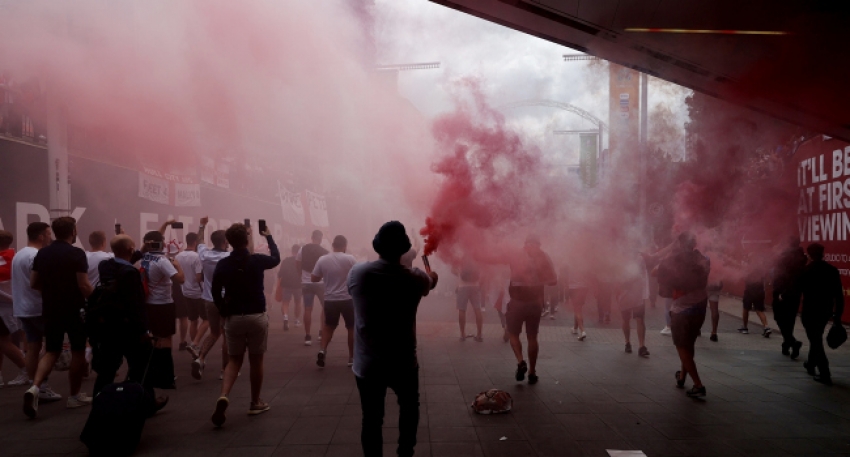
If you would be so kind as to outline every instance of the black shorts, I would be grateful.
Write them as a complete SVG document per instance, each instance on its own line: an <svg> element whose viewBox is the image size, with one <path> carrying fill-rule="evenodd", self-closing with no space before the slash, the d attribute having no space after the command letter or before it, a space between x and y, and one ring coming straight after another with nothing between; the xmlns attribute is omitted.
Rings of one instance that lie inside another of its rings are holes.
<svg viewBox="0 0 850 457"><path fill-rule="evenodd" d="M759 295L753 294L752 295L744 294L743 301L743 309L749 311L757 311L761 312L765 311L765 296L762 294Z"/></svg>
<svg viewBox="0 0 850 457"><path fill-rule="evenodd" d="M85 351L87 338L83 321L78 315L71 315L69 316L46 318L44 322L45 328L45 351L50 352L57 353L62 351L66 333L70 343L71 351Z"/></svg>
<svg viewBox="0 0 850 457"><path fill-rule="evenodd" d="M188 305L186 300L182 293L180 285L175 282L172 291L172 298L174 302L175 308L175 317L180 319L189 317Z"/></svg>
<svg viewBox="0 0 850 457"><path fill-rule="evenodd" d="M539 328L543 307L542 302L538 303L529 303L512 300L507 303L507 312L505 313L506 321L506 329L511 334L518 335L522 332L523 322L525 325L525 330L527 335L537 335L539 332Z"/></svg>
<svg viewBox="0 0 850 457"><path fill-rule="evenodd" d="M636 319L644 319L645 315L645 305L639 305L641 306L634 307L627 309L621 311L622 317L625 322L633 318Z"/></svg>
<svg viewBox="0 0 850 457"><path fill-rule="evenodd" d="M693 347L703 325L706 317L706 308L704 304L703 306L678 313L671 313L671 329L673 342L676 347Z"/></svg>
<svg viewBox="0 0 850 457"><path fill-rule="evenodd" d="M173 336L176 332L176 312L174 303L168 304L145 304L145 310L147 315L148 329L154 337L167 338Z"/></svg>
<svg viewBox="0 0 850 457"><path fill-rule="evenodd" d="M203 320L207 320L207 315L205 301L201 298L194 299L192 298L184 298L186 304L188 315L188 319L193 322L197 321L199 318Z"/></svg>
<svg viewBox="0 0 850 457"><path fill-rule="evenodd" d="M340 316L344 319L345 324L345 328L350 329L354 327L354 311L353 300L343 300L339 301L325 300L324 304L325 320L325 325L332 328L336 328L339 324Z"/></svg>

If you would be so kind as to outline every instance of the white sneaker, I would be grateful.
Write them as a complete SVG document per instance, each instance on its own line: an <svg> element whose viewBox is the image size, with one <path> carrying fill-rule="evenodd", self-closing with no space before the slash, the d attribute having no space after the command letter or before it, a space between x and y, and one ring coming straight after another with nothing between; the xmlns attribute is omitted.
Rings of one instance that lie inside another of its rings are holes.
<svg viewBox="0 0 850 457"><path fill-rule="evenodd" d="M301 325L302 325L300 320L296 318L295 325L296 328L301 327Z"/></svg>
<svg viewBox="0 0 850 457"><path fill-rule="evenodd" d="M54 391L45 383L41 387L38 392L39 400L49 402L58 401L62 399L62 396Z"/></svg>
<svg viewBox="0 0 850 457"><path fill-rule="evenodd" d="M92 402L92 398L87 396L87 393L81 392L74 396L69 396L66 402L66 408L76 408L90 405Z"/></svg>
<svg viewBox="0 0 850 457"><path fill-rule="evenodd" d="M191 365L191 373L193 378L197 380L202 380L202 374L204 370L205 364L204 362L200 361L200 359L194 359Z"/></svg>
<svg viewBox="0 0 850 457"><path fill-rule="evenodd" d="M32 419L37 416L38 406L40 394L38 386L33 385L25 392L23 402L23 409L26 416Z"/></svg>
<svg viewBox="0 0 850 457"><path fill-rule="evenodd" d="M586 338L587 337L586 332L582 331L579 337L578 338L579 341L584 341Z"/></svg>
<svg viewBox="0 0 850 457"><path fill-rule="evenodd" d="M550 320L554 320L556 319L554 314L550 314L549 317Z"/></svg>
<svg viewBox="0 0 850 457"><path fill-rule="evenodd" d="M660 334L665 335L670 335L672 334L671 330L669 326L665 326L660 332Z"/></svg>
<svg viewBox="0 0 850 457"><path fill-rule="evenodd" d="M575 328L571 328L571 334L575 334L574 335L578 334L578 329L574 327Z"/></svg>
<svg viewBox="0 0 850 457"><path fill-rule="evenodd" d="M15 386L26 385L31 383L31 381L26 372L27 371L22 371L15 379L11 381L6 384L8 386Z"/></svg>

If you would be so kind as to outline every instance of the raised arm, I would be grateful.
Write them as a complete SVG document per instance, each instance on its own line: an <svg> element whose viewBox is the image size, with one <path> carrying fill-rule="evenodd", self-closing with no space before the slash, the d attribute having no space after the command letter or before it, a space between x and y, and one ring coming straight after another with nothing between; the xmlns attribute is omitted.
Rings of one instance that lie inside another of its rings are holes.
<svg viewBox="0 0 850 457"><path fill-rule="evenodd" d="M209 220L209 216L205 216L200 219L200 223L198 233L198 238L200 241L200 243L205 243L205 228Z"/></svg>

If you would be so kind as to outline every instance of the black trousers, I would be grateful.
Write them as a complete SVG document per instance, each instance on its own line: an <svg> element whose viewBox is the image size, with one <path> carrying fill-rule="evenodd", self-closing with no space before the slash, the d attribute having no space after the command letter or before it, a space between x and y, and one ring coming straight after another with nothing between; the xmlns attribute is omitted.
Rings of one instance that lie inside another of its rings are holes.
<svg viewBox="0 0 850 457"><path fill-rule="evenodd" d="M420 417L419 384L418 367L377 379L356 377L356 381L361 400L362 418L361 440L364 457L383 457L383 444L382 429L385 410L385 401L387 389L392 389L396 395L399 408L399 435L397 453L400 457L413 457L416 443L417 430Z"/></svg>
<svg viewBox="0 0 850 457"><path fill-rule="evenodd" d="M782 347L790 349L797 343L793 333L800 302L800 295L785 294L780 300L780 292L774 291L773 296L773 309L774 319L781 333L783 340Z"/></svg>
<svg viewBox="0 0 850 457"><path fill-rule="evenodd" d="M93 388L93 396L97 395L106 385L116 382L115 377L126 357L128 367L128 379L137 382L142 382L153 348L150 343L142 343L139 338L135 338L120 334L109 334L90 339L92 347L92 367L98 375ZM150 387L150 377L147 377L144 384L146 388Z"/></svg>
<svg viewBox="0 0 850 457"><path fill-rule="evenodd" d="M816 367L820 375L826 377L830 377L829 363L825 351L823 337L828 320L829 319L807 318L802 320L810 346L809 348L808 361L809 366Z"/></svg>

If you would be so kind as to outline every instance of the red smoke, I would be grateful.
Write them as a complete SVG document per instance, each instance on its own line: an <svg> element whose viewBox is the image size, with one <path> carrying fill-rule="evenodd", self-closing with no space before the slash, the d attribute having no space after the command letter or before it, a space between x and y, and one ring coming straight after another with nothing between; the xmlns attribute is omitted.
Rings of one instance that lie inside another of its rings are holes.
<svg viewBox="0 0 850 457"><path fill-rule="evenodd" d="M456 99L457 109L436 119L433 124L432 130L438 150L447 152L431 168L443 179L424 226L420 232L426 238L424 255L431 255L440 247L447 248L443 256L451 261L459 255L453 248L459 243L468 251L481 252L477 249L484 241L484 237L494 232L510 232L518 227L531 225L552 211L552 194L547 195L535 178L543 174L540 150L525 144L518 134L506 128L504 116L487 104L476 80L465 80L462 85L469 92L469 99Z"/></svg>

